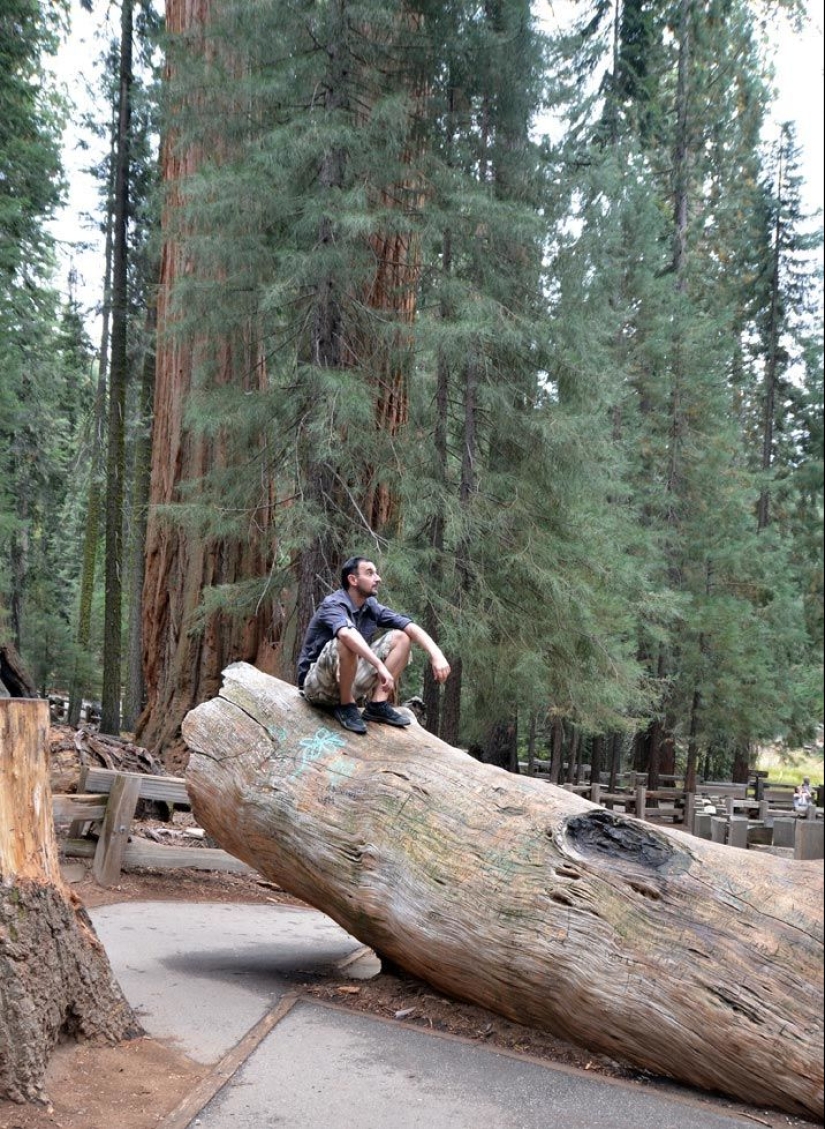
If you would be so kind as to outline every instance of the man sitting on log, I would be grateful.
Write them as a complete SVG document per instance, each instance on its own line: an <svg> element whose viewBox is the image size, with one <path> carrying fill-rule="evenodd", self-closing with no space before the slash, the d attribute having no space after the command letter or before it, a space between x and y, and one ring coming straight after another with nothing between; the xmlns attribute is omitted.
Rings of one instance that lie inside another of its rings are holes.
<svg viewBox="0 0 825 1129"><path fill-rule="evenodd" d="M431 637L411 619L379 603L375 595L382 580L372 560L356 556L348 559L341 568L341 588L325 598L310 621L298 661L298 685L309 704L331 709L338 722L350 732L366 734L368 721L403 727L410 724L410 718L394 709L389 701L399 677L409 660L411 643L415 642L428 653L435 681L444 682L450 674L450 667L443 653ZM382 629L388 630L373 644L374 637ZM367 701L362 715L357 704L362 701Z"/></svg>

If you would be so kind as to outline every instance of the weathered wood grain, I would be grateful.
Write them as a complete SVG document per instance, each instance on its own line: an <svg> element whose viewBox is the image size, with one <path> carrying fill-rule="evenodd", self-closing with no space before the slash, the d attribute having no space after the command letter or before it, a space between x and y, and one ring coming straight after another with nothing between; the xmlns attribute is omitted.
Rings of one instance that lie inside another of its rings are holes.
<svg viewBox="0 0 825 1129"><path fill-rule="evenodd" d="M280 886L327 913L357 938L446 993L482 1005L522 1023L545 1027L591 1048L700 1087L756 1103L823 1116L823 883L821 866L738 851L607 811L561 789L481 764L414 725L405 731L371 726L366 738L348 734L304 702L295 688L242 663L225 669L221 694L187 714L182 733L191 751L186 781L198 824L223 846Z"/></svg>

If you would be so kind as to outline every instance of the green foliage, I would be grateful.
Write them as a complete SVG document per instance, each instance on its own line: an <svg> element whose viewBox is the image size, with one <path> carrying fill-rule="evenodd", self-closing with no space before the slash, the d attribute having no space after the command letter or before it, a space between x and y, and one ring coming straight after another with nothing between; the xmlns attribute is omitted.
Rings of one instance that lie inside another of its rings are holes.
<svg viewBox="0 0 825 1129"><path fill-rule="evenodd" d="M561 718L581 736L650 731L653 722L721 775L737 753L782 734L803 739L821 715L823 473L821 283L809 253L822 242L801 213L794 138L788 130L773 154L759 142L769 95L752 11L738 0L722 5L646 0L587 8L574 35L550 44L536 33L527 1L378 3L373 0L225 0L207 27L168 42L171 75L162 110L175 157L204 154L196 172L175 183L166 237L181 253L163 342L197 358L183 417L207 473L181 484L177 501L156 514L220 553L260 545L267 571L206 588L191 632L201 632L214 616L247 618L269 602L289 614L299 574L322 596L341 556L356 551L377 558L386 582L384 598L422 621L461 672L461 740L480 743L504 719ZM19 174L13 190L0 190L0 229L14 237L4 246L0 345L1 591L30 663L44 684L80 661L69 629L81 535L91 402L88 348L71 307L61 321L39 273L49 254L40 223L55 202L54 109L30 82L51 26L42 18L28 40L9 46L13 83L0 71L0 150ZM152 287L154 90L149 86L135 99L138 193L130 286L136 312ZM532 137L536 114L549 106L568 121L559 145ZM417 655L405 688L433 694ZM40 11L31 0L14 0L18 18Z"/></svg>

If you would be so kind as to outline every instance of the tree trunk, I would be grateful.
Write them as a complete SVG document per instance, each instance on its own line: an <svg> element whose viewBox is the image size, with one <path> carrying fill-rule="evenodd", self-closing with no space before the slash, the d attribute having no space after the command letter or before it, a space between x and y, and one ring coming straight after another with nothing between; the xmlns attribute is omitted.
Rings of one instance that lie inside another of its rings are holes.
<svg viewBox="0 0 825 1129"><path fill-rule="evenodd" d="M617 789L618 778L621 772L621 767L623 738L621 734L617 732L612 735L611 744L611 760L610 777L608 787L608 791L615 792Z"/></svg>
<svg viewBox="0 0 825 1129"><path fill-rule="evenodd" d="M772 467L774 450L774 438L778 376L779 331L780 269L782 234L782 209L784 193L784 161L781 151L777 175L776 209L772 253L772 266L770 284L770 304L767 331L767 358L765 368L761 467L764 475L768 475ZM770 525L771 492L767 483L761 491L757 509L757 526L760 533Z"/></svg>
<svg viewBox="0 0 825 1129"><path fill-rule="evenodd" d="M731 776L732 782L737 783L747 783L750 775L750 749L749 744L745 741L738 741L735 746L734 753L734 761Z"/></svg>
<svg viewBox="0 0 825 1129"><path fill-rule="evenodd" d="M158 343L153 421L152 464L143 597L143 658L147 704L137 724L137 740L163 759L168 770L177 771L185 758L179 727L187 711L219 690L221 668L234 659L245 659L268 671L278 668L281 621L270 600L262 600L254 615L241 620L217 611L209 616L202 630L193 631L193 623L205 588L260 576L263 591L268 570L267 554L273 540L269 513L259 510L246 542L210 541L159 516L156 509L179 502L185 490L223 459L219 444L194 435L185 422L185 408L196 368L196 344L176 336L172 297L178 279L193 271L183 241L174 234L180 222L180 184L197 171L203 155L195 148L183 150L173 136L163 146L162 175L167 190L158 307ZM193 44L209 17L209 0L166 0L166 26L171 37L188 36ZM234 371L231 350L227 349L217 383L231 383L240 379ZM253 365L247 383L265 379L264 366Z"/></svg>
<svg viewBox="0 0 825 1129"><path fill-rule="evenodd" d="M0 643L0 697L27 698L38 698L37 690L33 680L16 649L10 642Z"/></svg>
<svg viewBox="0 0 825 1129"><path fill-rule="evenodd" d="M495 721L489 728L484 741L481 759L483 763L494 765L514 773L519 773L517 750L518 728L518 720L516 716L512 716Z"/></svg>
<svg viewBox="0 0 825 1129"><path fill-rule="evenodd" d="M107 434L105 593L101 732L119 735L121 722L122 654L123 536L125 473L125 414L129 364L127 335L128 329L128 225L130 206L132 52L133 22L133 0L122 0L119 81L119 108L115 176L114 215L114 250L112 284L112 331Z"/></svg>
<svg viewBox="0 0 825 1129"><path fill-rule="evenodd" d="M222 846L286 889L328 914L356 937L437 989L683 1082L760 1104L822 1116L823 1062L822 866L754 853L746 857L736 850L609 812L563 790L474 761L414 724L402 732L372 727L365 738L328 728L325 717L303 702L296 689L242 663L227 668L220 696L189 713L182 730L191 751L187 779L195 817Z"/></svg>
<svg viewBox="0 0 825 1129"><path fill-rule="evenodd" d="M18 1102L45 1100L44 1079L51 1050L62 1036L116 1042L142 1033L112 974L108 960L83 907L62 884L54 835L46 749L50 715L47 701L0 700L0 1097Z"/></svg>
<svg viewBox="0 0 825 1129"><path fill-rule="evenodd" d="M592 738L591 745L590 776L590 783L598 785L601 783L601 775L603 767L604 751L605 742L604 737L599 735Z"/></svg>
<svg viewBox="0 0 825 1129"><path fill-rule="evenodd" d="M105 465L107 375L109 367L109 328L112 299L112 275L114 251L114 196L117 136L117 120L113 121L109 164L109 192L107 200L101 337L98 358L98 376L94 409L94 433L83 541L83 553L76 634L77 650L71 682L68 724L79 728L84 692L91 695L89 663L95 576L98 548L102 493Z"/></svg>
<svg viewBox="0 0 825 1129"><path fill-rule="evenodd" d="M562 719L558 715L554 715L551 728L551 750L550 783L558 785L560 778L563 762L564 740L564 728Z"/></svg>
<svg viewBox="0 0 825 1129"><path fill-rule="evenodd" d="M144 558L148 513L151 461L151 418L155 376L155 338L157 327L154 287L146 317L147 343L144 356L137 438L135 444L135 459L132 500L132 514L129 550L129 627L127 657L127 672L124 690L124 710L122 722L126 731L133 732L144 704L145 692L142 657L142 594L145 575Z"/></svg>
<svg viewBox="0 0 825 1129"><path fill-rule="evenodd" d="M577 775L580 752L580 735L578 730L575 726L571 725L570 739L567 752L567 767L565 778L565 783L575 783L577 779Z"/></svg>

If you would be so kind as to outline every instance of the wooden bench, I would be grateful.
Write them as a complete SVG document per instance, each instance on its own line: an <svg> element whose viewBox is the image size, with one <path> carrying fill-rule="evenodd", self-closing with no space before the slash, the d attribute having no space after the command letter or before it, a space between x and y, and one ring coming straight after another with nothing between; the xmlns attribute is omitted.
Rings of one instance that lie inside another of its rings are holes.
<svg viewBox="0 0 825 1129"><path fill-rule="evenodd" d="M253 873L252 868L221 849L176 847L129 839L138 800L143 799L165 802L171 805L190 806L184 779L85 767L81 771L78 794L53 796L53 815L56 823L70 824L68 838L63 841L63 853L68 857L93 858L92 870L96 881L103 886L115 884L124 866L206 869L242 873ZM90 824L103 821L97 842L82 837Z"/></svg>
<svg viewBox="0 0 825 1129"><path fill-rule="evenodd" d="M767 802L770 807L793 811L793 802L794 790L793 786L784 786L774 785L765 786L762 792L763 799Z"/></svg>

